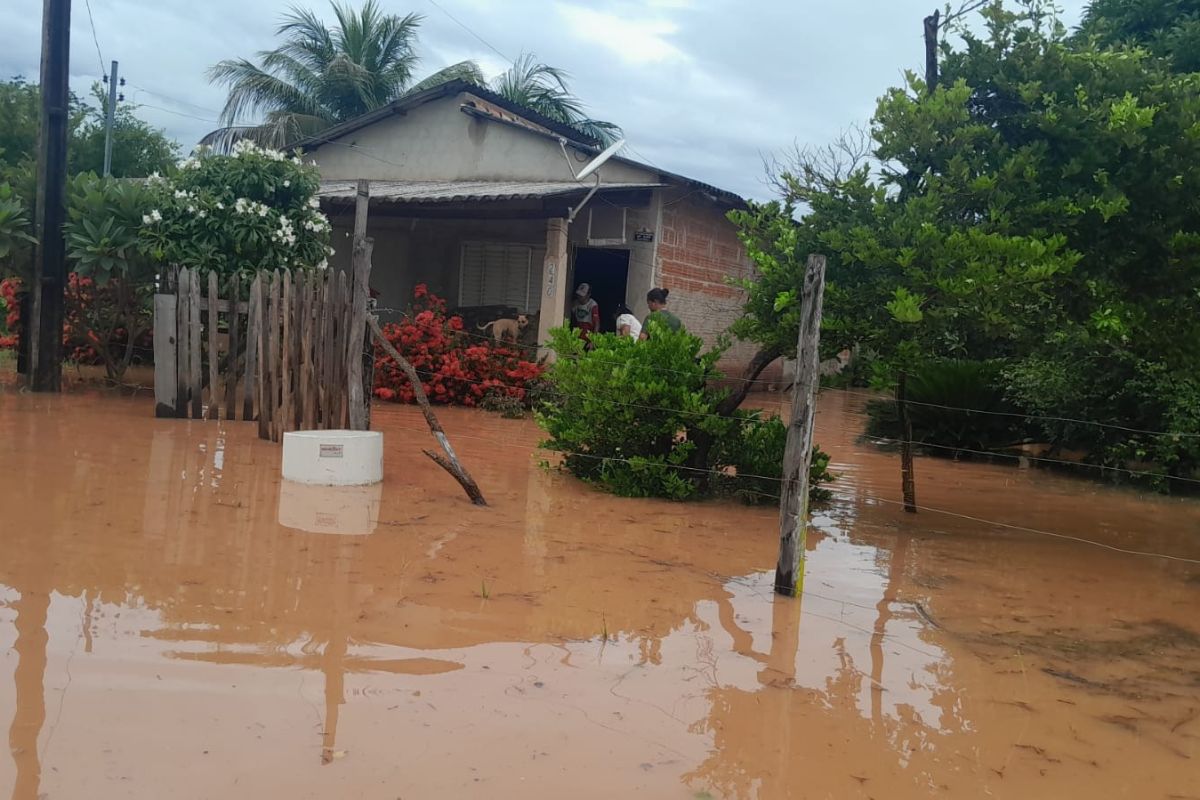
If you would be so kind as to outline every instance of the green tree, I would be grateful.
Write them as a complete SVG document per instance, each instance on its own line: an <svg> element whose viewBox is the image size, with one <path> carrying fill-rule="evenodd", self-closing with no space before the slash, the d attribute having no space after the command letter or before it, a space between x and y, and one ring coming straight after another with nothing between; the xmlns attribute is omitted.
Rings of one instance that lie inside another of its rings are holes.
<svg viewBox="0 0 1200 800"><path fill-rule="evenodd" d="M788 203L735 216L764 279L748 287L750 299L740 332L759 343L786 348L805 252L822 251L830 257L825 334L830 344L862 344L882 353L885 372L940 358L1005 359L1008 395L1032 413L1104 422L1125 427L1195 432L1196 418L1183 412L1196 387L1180 377L1200 374L1200 111L1200 75L1185 73L1145 50L1098 46L1090 39L1068 39L1040 2L1028 0L1010 8L997 1L983 11L984 33L961 30L959 47L943 46L942 80L932 93L915 74L880 100L872 128L873 162L831 182L811 181L799 170L787 200L802 204L804 215L794 224ZM1045 433L1059 443L1085 447L1097 461L1150 458L1185 473L1200 464L1194 437L1135 437L1116 428L1047 424Z"/></svg>
<svg viewBox="0 0 1200 800"><path fill-rule="evenodd" d="M1087 8L1076 36L1079 41L1095 40L1102 47L1137 46L1143 47L1155 55L1169 59L1176 70L1184 72L1200 72L1200 0L1095 0Z"/></svg>
<svg viewBox="0 0 1200 800"><path fill-rule="evenodd" d="M140 178L169 171L179 158L179 144L167 137L164 131L153 127L137 116L137 105L118 104L114 117L111 175L120 178ZM97 83L91 90L96 106L84 106L85 115L73 133L69 148L69 168L72 173L102 172L105 143L105 119L108 97Z"/></svg>
<svg viewBox="0 0 1200 800"><path fill-rule="evenodd" d="M385 13L376 0L367 0L359 10L332 1L331 5L337 23L331 29L312 11L293 6L276 33L284 39L277 48L258 53L258 63L244 58L222 60L208 71L211 81L229 86L229 94L220 119L225 128L206 137L203 143L218 146L229 144L245 136L276 148L390 103L405 93L459 77L482 83L479 67L470 61L452 65L417 83L415 74L419 59L414 48L422 16L412 13L402 16ZM262 114L262 125L238 125L243 118Z"/></svg>

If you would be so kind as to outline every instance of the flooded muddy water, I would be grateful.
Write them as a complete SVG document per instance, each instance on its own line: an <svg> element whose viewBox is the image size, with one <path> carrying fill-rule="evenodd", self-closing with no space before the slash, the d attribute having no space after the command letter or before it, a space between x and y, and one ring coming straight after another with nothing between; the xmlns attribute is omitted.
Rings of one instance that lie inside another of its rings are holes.
<svg viewBox="0 0 1200 800"><path fill-rule="evenodd" d="M816 514L802 599L778 598L770 590L778 538L776 511L715 502L689 505L612 498L539 466L534 424L460 410L438 412L457 449L493 505L474 509L451 479L418 454L430 438L415 410L391 405L374 410L374 426L385 432L385 484L341 493L280 485L279 446L257 440L252 424L153 420L151 401L84 394L52 398L0 393L0 716L10 753L0 760L0 797L11 798L683 798L1200 798L1200 572L1200 502L1138 494L1030 470L918 458L919 503L932 510L906 516L899 505L898 459L857 443L860 399L832 392L820 399L817 439L834 457L836 500Z"/></svg>

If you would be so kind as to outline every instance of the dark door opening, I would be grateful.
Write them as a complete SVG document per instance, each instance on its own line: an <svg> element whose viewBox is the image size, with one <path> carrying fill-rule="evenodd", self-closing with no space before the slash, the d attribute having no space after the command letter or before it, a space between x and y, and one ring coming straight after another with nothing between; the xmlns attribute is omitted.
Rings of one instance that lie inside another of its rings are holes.
<svg viewBox="0 0 1200 800"><path fill-rule="evenodd" d="M625 304L630 254L628 250L607 248L579 247L575 252L573 283L571 287L569 302L574 302L574 290L580 283L587 283L591 286L593 298L599 306L601 318L601 331L606 332L615 332L615 311L618 305Z"/></svg>

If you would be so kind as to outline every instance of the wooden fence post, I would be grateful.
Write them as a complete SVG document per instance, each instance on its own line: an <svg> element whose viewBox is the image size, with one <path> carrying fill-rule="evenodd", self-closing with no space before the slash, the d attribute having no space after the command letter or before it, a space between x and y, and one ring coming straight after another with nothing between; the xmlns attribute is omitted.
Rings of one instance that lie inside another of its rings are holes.
<svg viewBox="0 0 1200 800"><path fill-rule="evenodd" d="M258 383L257 376L260 360L260 349L261 281L261 273L256 273L249 287L246 333L246 350L243 411L243 420L248 421L254 419L254 406Z"/></svg>
<svg viewBox="0 0 1200 800"><path fill-rule="evenodd" d="M280 319L282 312L280 289L281 285L279 270L274 270L270 290L270 315L266 322L266 331L270 338L270 395L268 399L271 409L270 439L277 442L281 440L281 411L282 381L280 369L281 350L282 349Z"/></svg>
<svg viewBox="0 0 1200 800"><path fill-rule="evenodd" d="M901 459L901 469L904 510L909 513L917 513L917 508L915 496L915 482L913 448L913 436L912 427L907 400L907 375L906 371L901 371L899 376L896 394L897 403L902 426Z"/></svg>
<svg viewBox="0 0 1200 800"><path fill-rule="evenodd" d="M154 297L154 322L153 345L155 365L155 396L156 402L155 417L175 417L177 413L177 396L178 386L176 358L177 336L177 298L174 294L156 293Z"/></svg>
<svg viewBox="0 0 1200 800"><path fill-rule="evenodd" d="M800 302L801 320L798 340L796 374L791 403L791 415L784 458L780 503L780 547L775 579L775 592L794 597L802 592L808 521L809 473L813 445L814 409L816 391L819 380L819 345L826 258L812 253L808 258Z"/></svg>
<svg viewBox="0 0 1200 800"><path fill-rule="evenodd" d="M369 182L360 178L357 186L355 228L352 263L353 272L352 295L352 311L349 325L347 353L349 424L350 430L366 430L368 425L366 405L370 399L364 397L363 376L363 353L366 330L373 240L366 235L369 206Z"/></svg>
<svg viewBox="0 0 1200 800"><path fill-rule="evenodd" d="M191 419L202 419L202 352L201 348L202 334L200 315L201 311L200 271L198 267L191 271L189 293L189 378L191 402Z"/></svg>
<svg viewBox="0 0 1200 800"><path fill-rule="evenodd" d="M217 275L214 269L208 272L208 285L207 289L208 301L207 333L208 351L209 392L210 404L207 415L208 419L219 420L220 395L218 387L219 354L218 339L219 317L219 288Z"/></svg>
<svg viewBox="0 0 1200 800"><path fill-rule="evenodd" d="M175 417L186 418L187 413L190 387L188 377L190 373L189 361L191 349L189 341L190 327L190 270L184 267L179 270L176 283L176 355L176 402Z"/></svg>
<svg viewBox="0 0 1200 800"><path fill-rule="evenodd" d="M237 420L237 411L239 371L240 329L239 318L240 284L239 274L235 271L229 280L229 313L227 317L228 338L228 350L225 386L225 420Z"/></svg>

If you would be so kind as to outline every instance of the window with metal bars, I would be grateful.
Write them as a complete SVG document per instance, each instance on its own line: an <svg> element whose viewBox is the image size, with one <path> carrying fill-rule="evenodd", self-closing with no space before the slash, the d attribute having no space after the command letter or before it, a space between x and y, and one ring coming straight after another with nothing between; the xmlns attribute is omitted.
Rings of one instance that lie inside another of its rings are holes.
<svg viewBox="0 0 1200 800"><path fill-rule="evenodd" d="M459 291L459 307L502 305L514 307L524 313L535 313L540 307L540 270L534 272L533 248L528 245L505 243L463 242L461 252Z"/></svg>

